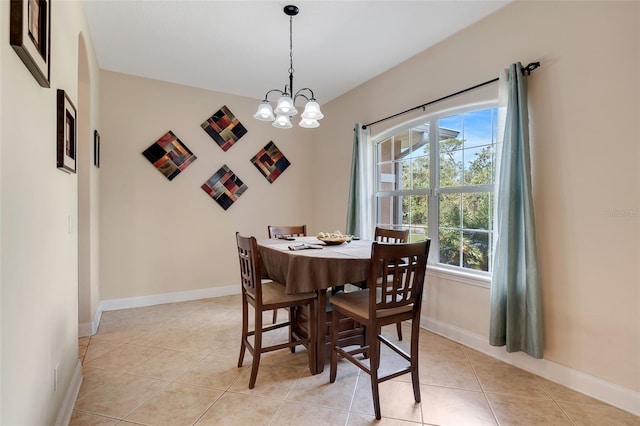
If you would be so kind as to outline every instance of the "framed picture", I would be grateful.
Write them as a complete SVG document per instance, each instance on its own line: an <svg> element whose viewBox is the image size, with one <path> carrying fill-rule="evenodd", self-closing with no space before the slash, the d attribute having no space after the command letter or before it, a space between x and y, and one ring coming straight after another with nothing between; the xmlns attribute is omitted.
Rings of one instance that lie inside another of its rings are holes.
<svg viewBox="0 0 640 426"><path fill-rule="evenodd" d="M76 109L64 90L58 89L57 92L57 167L60 169L69 173L76 173L77 134L77 130Z"/></svg>
<svg viewBox="0 0 640 426"><path fill-rule="evenodd" d="M98 167L99 169L100 165L100 136L98 131L94 129L94 166Z"/></svg>
<svg viewBox="0 0 640 426"><path fill-rule="evenodd" d="M50 87L50 37L51 31L50 27L51 21L50 0L10 0L10 43L38 83L43 87Z"/></svg>

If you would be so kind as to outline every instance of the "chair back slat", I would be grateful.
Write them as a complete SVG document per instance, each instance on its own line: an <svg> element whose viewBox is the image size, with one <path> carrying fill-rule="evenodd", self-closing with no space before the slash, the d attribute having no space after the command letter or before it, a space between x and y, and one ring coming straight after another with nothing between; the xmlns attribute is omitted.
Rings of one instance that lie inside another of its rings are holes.
<svg viewBox="0 0 640 426"><path fill-rule="evenodd" d="M306 224L303 225L277 226L268 225L268 232L269 238L276 238L279 236L293 236L291 237L300 236L307 236Z"/></svg>
<svg viewBox="0 0 640 426"><path fill-rule="evenodd" d="M421 303L428 253L430 245L430 239L416 243L388 244L374 242L372 246L371 265L369 276L370 306L371 312L378 310L398 308L408 305Z"/></svg>
<svg viewBox="0 0 640 426"><path fill-rule="evenodd" d="M243 289L255 299L261 301L262 297L261 290L261 275L260 264L258 255L257 242L255 237L244 237L236 233L237 244L240 267L241 282Z"/></svg>

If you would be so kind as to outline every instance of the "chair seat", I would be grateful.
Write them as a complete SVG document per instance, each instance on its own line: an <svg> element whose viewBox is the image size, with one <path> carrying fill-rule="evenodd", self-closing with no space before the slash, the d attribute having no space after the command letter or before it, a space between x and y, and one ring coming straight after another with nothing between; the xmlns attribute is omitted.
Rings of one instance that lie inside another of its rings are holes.
<svg viewBox="0 0 640 426"><path fill-rule="evenodd" d="M349 311L358 316L369 320L369 291L364 291L358 291L347 293L341 293L336 295L331 298L331 302L333 305ZM413 304L409 304L400 307L388 309L384 309L376 311L376 318L383 318L398 314L412 311L413 307Z"/></svg>
<svg viewBox="0 0 640 426"><path fill-rule="evenodd" d="M262 284L262 299L263 305L279 304L293 302L317 297L314 292L286 294L284 285L275 281L270 281Z"/></svg>

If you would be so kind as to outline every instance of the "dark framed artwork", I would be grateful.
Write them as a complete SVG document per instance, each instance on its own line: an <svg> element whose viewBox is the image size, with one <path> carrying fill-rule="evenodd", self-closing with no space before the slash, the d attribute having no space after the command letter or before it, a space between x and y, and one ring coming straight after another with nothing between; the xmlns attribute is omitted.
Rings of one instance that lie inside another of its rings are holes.
<svg viewBox="0 0 640 426"><path fill-rule="evenodd" d="M172 131L169 131L142 153L164 176L171 181L181 172L198 158L182 142Z"/></svg>
<svg viewBox="0 0 640 426"><path fill-rule="evenodd" d="M64 90L58 89L57 92L57 167L60 169L69 173L76 173L77 134L77 115L75 107Z"/></svg>
<svg viewBox="0 0 640 426"><path fill-rule="evenodd" d="M217 202L226 211L248 188L239 177L232 172L226 164L225 164L200 187Z"/></svg>
<svg viewBox="0 0 640 426"><path fill-rule="evenodd" d="M248 132L246 129L229 109L224 105L223 107L211 116L211 117L201 124L201 126L225 152L244 135Z"/></svg>
<svg viewBox="0 0 640 426"><path fill-rule="evenodd" d="M99 168L100 166L100 136L98 131L94 129L94 162L93 160L94 166L95 166Z"/></svg>
<svg viewBox="0 0 640 426"><path fill-rule="evenodd" d="M291 163L271 140L267 145L254 156L251 161L270 183L273 183L288 167Z"/></svg>
<svg viewBox="0 0 640 426"><path fill-rule="evenodd" d="M50 0L10 0L10 43L38 83L43 87L50 87L50 47L51 21Z"/></svg>

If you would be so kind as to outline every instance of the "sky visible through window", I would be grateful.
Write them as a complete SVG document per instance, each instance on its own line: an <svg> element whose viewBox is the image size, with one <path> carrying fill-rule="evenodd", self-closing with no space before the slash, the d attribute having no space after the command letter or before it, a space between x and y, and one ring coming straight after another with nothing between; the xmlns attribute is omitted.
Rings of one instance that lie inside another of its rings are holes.
<svg viewBox="0 0 640 426"><path fill-rule="evenodd" d="M457 162L463 163L466 171L472 163L486 146L496 142L497 129L496 128L497 108L472 111L462 114L458 114L439 119L439 127L441 128L459 132L457 139L462 140L463 144L460 150L453 155Z"/></svg>

